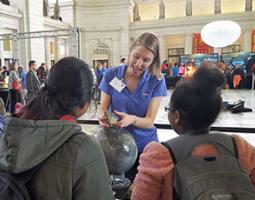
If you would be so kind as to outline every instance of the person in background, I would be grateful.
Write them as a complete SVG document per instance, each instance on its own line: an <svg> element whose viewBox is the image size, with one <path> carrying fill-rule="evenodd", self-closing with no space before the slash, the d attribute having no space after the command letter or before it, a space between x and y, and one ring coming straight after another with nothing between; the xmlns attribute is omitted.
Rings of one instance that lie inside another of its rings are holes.
<svg viewBox="0 0 255 200"><path fill-rule="evenodd" d="M47 64L45 64L45 68L46 78L47 78L49 72L49 68Z"/></svg>
<svg viewBox="0 0 255 200"><path fill-rule="evenodd" d="M167 63L167 59L166 61L165 59L161 65L161 73L165 75L168 75L169 68Z"/></svg>
<svg viewBox="0 0 255 200"><path fill-rule="evenodd" d="M102 73L103 77L104 75L109 68L108 63L107 62L103 62L102 65L102 70L101 68Z"/></svg>
<svg viewBox="0 0 255 200"><path fill-rule="evenodd" d="M21 81L22 88L21 89L21 102L24 106L26 103L27 94L26 79L26 72L24 71L23 66L20 65L18 68L19 77Z"/></svg>
<svg viewBox="0 0 255 200"><path fill-rule="evenodd" d="M179 74L179 68L178 63L174 63L174 64L171 68L171 74L168 81L168 88L174 88L176 84L179 80L180 79Z"/></svg>
<svg viewBox="0 0 255 200"><path fill-rule="evenodd" d="M103 66L101 62L98 62L95 72L97 79L97 85L99 86L100 83L102 79L103 75Z"/></svg>
<svg viewBox="0 0 255 200"><path fill-rule="evenodd" d="M4 78L5 78L3 74L2 75L3 69L4 68L0 67L0 86L3 87L4 83Z"/></svg>
<svg viewBox="0 0 255 200"><path fill-rule="evenodd" d="M40 82L42 85L45 81L47 76L46 68L46 64L45 63L41 63L40 67L37 69L37 75Z"/></svg>
<svg viewBox="0 0 255 200"><path fill-rule="evenodd" d="M12 62L10 65L9 81L8 86L10 94L11 100L11 106L10 113L13 114L15 113L15 106L17 102L20 102L20 95L21 87L16 89L15 84L21 86L21 79L19 77L18 70L17 72L18 66L16 62Z"/></svg>
<svg viewBox="0 0 255 200"><path fill-rule="evenodd" d="M138 37L131 47L128 59L127 64L112 68L107 71L104 76L99 87L101 90L101 99L98 114L99 123L103 126L108 126L107 122L106 113L108 110L115 113L119 117L118 121L114 123L115 126L127 129L134 137L138 148L138 152L141 153L145 145L152 141L158 141L156 128L153 124L158 111L162 96L166 96L167 92L166 87L165 80L161 75L160 69L159 40L153 33L146 32ZM137 171L138 160L132 168L126 175L132 181Z"/></svg>
<svg viewBox="0 0 255 200"><path fill-rule="evenodd" d="M195 72L196 72L197 68L196 68L194 60L192 60L188 62L186 66L185 75L185 77L189 77L188 78L192 77Z"/></svg>
<svg viewBox="0 0 255 200"><path fill-rule="evenodd" d="M0 169L15 173L19 173L40 165L40 167L35 173L29 183L29 192L31 199L42 200L56 199L71 200L114 200L113 195L109 183L109 176L104 155L96 139L83 132L76 120L88 110L90 104L93 81L93 76L90 67L82 60L72 57L68 57L60 60L51 68L48 79L37 95L17 114L18 118L5 118L1 132L0 145ZM2 103L0 101L0 113Z"/></svg>
<svg viewBox="0 0 255 200"><path fill-rule="evenodd" d="M9 76L9 72L6 66L3 66L3 70L2 74L4 77L5 78L7 76Z"/></svg>
<svg viewBox="0 0 255 200"><path fill-rule="evenodd" d="M126 63L126 58L121 58L120 63L120 65L125 65Z"/></svg>
<svg viewBox="0 0 255 200"><path fill-rule="evenodd" d="M224 78L221 72L214 66L208 64L200 67L195 73L192 78L184 80L180 80L172 94L169 104L168 113L168 119L174 131L182 137L197 136L201 135L201 137L209 133L210 127L215 120L221 110L222 100L220 90L224 83ZM135 180L132 195L132 200L173 200L173 176L175 168L173 160L168 149L163 144L152 142L146 146L140 158L140 164L138 168L138 173ZM232 135L233 139L237 147L239 157L241 164L247 172L254 186L255 186L255 148L238 135ZM200 144L194 147L192 152L192 156L205 157L214 157L220 153L215 146L207 141L206 144Z"/></svg>
<svg viewBox="0 0 255 200"><path fill-rule="evenodd" d="M171 69L171 76L175 78L179 76L179 68L178 63L174 63L174 65Z"/></svg>
<svg viewBox="0 0 255 200"><path fill-rule="evenodd" d="M224 74L225 80L225 89L229 89L230 88L230 84L229 84L231 80L231 71L227 65L225 64L224 60L220 60L218 64L218 67L220 71Z"/></svg>
<svg viewBox="0 0 255 200"><path fill-rule="evenodd" d="M221 71L224 75L226 68L226 64L225 66L224 60L220 60L218 63L218 67L219 71Z"/></svg>
<svg viewBox="0 0 255 200"><path fill-rule="evenodd" d="M28 64L29 66L29 72L28 70L26 78L27 94L27 101L30 101L38 92L40 88L41 84L40 80L38 79L36 69L37 71L37 66L36 61L32 60L30 60Z"/></svg>
<svg viewBox="0 0 255 200"><path fill-rule="evenodd" d="M170 76L170 68L167 62L167 60L164 60L162 63L160 69L161 67L161 74L164 76L167 89L169 89L171 80L169 79L171 79Z"/></svg>
<svg viewBox="0 0 255 200"><path fill-rule="evenodd" d="M179 72L178 73L181 78L184 74L185 76L185 72L186 68L184 63L181 63L179 67Z"/></svg>

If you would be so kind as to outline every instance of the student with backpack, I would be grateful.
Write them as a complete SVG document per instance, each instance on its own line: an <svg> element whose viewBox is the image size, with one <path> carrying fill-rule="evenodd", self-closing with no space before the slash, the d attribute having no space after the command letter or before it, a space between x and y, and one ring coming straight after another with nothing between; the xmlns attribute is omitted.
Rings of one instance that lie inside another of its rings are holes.
<svg viewBox="0 0 255 200"><path fill-rule="evenodd" d="M114 200L113 196L109 183L109 177L104 155L98 143L93 137L83 133L80 126L76 120L88 110L90 104L93 82L93 77L91 69L86 63L79 59L72 57L68 57L60 60L51 68L48 78L38 94L17 114L19 118L6 118L3 120L0 116L1 126L3 123L3 129L0 125L0 200L48 200L52 199L71 200ZM23 183L26 187L21 187Z"/></svg>
<svg viewBox="0 0 255 200"><path fill-rule="evenodd" d="M240 136L236 135L228 135L220 133L210 132L210 125L214 122L220 111L222 102L220 91L224 83L224 78L221 72L217 68L207 64L203 64L195 73L191 79L181 80L177 85L171 97L168 110L168 118L172 127L179 135L178 137L161 144L154 142L149 143L145 148L140 158L137 177L136 176L132 193L132 200L169 200L173 199L188 200L250 200L255 199L255 194L254 190L255 182L255 148Z"/></svg>

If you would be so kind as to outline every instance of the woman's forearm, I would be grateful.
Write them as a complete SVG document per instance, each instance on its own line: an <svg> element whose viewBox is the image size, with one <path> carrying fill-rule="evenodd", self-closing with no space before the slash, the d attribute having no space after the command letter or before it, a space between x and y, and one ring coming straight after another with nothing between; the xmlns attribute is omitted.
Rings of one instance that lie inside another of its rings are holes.
<svg viewBox="0 0 255 200"><path fill-rule="evenodd" d="M132 125L133 125L139 128L143 128L146 129L151 128L153 127L154 119L153 119L146 117L145 118L139 117L135 116L137 115L132 115L133 119L133 121Z"/></svg>

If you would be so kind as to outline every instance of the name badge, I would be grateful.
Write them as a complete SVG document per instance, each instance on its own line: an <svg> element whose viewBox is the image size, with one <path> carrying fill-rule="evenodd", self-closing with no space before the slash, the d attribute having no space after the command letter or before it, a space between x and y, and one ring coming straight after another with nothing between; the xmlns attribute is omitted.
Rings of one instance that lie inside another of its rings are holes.
<svg viewBox="0 0 255 200"><path fill-rule="evenodd" d="M121 92L126 86L124 82L123 84L123 81L118 79L117 77L114 77L110 82L109 84L115 89L119 92Z"/></svg>

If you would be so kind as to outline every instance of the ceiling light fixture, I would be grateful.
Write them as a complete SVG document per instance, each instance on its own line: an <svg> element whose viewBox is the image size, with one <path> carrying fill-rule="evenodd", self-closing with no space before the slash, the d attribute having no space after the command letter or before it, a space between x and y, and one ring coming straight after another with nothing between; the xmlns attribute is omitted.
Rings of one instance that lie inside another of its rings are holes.
<svg viewBox="0 0 255 200"><path fill-rule="evenodd" d="M215 21L207 24L202 28L201 35L202 40L207 44L215 48L220 48L225 47L232 44L239 38L241 33L241 30L240 25L233 21L223 20L221 21Z"/></svg>

